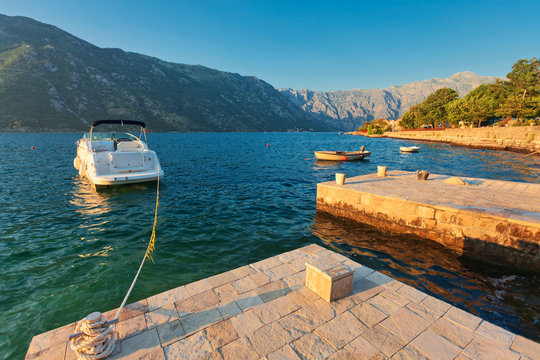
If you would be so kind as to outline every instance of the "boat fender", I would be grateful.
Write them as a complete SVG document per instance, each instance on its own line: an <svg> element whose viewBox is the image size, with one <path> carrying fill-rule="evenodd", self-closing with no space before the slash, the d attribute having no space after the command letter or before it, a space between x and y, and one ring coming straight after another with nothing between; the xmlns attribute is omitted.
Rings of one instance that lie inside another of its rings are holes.
<svg viewBox="0 0 540 360"><path fill-rule="evenodd" d="M74 166L76 170L79 170L80 168L81 161L79 157L77 156L74 160Z"/></svg>
<svg viewBox="0 0 540 360"><path fill-rule="evenodd" d="M79 170L79 174L80 176L84 176L86 175L87 167L86 162L81 162Z"/></svg>

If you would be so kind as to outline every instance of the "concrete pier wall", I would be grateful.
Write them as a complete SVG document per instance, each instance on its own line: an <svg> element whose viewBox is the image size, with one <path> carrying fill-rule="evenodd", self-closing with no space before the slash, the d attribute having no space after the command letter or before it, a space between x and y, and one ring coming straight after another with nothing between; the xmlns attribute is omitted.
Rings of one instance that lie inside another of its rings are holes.
<svg viewBox="0 0 540 360"><path fill-rule="evenodd" d="M540 271L540 184L532 184L467 178L473 185L465 186L451 185L444 182L450 176L438 175L430 175L428 181L418 181L414 173L395 171L391 171L388 177L379 177L375 174L350 178L341 186L333 182L322 183L317 185L317 210L397 232L414 234L424 238L436 241L460 254L489 262L513 266L533 271Z"/></svg>
<svg viewBox="0 0 540 360"><path fill-rule="evenodd" d="M529 152L540 151L540 126L524 126L522 127L493 127L477 128L455 129L447 129L443 131L408 131L385 133L385 137L403 139L427 141L444 142L459 146L490 149L507 150L529 153Z"/></svg>

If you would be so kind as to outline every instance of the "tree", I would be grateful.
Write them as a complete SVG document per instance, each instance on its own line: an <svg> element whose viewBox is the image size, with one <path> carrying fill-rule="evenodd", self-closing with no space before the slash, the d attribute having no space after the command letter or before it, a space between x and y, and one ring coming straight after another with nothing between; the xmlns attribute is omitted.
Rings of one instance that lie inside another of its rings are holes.
<svg viewBox="0 0 540 360"><path fill-rule="evenodd" d="M515 91L524 98L528 92L532 97L540 92L540 60L533 58L529 60L525 59L518 60L512 67L512 71L507 76Z"/></svg>
<svg viewBox="0 0 540 360"><path fill-rule="evenodd" d="M480 85L469 93L464 99L466 111L468 112L468 117L471 122L478 121L478 127L480 127L483 122L489 119L497 117L497 111L504 99L504 91L497 82L496 84L488 84Z"/></svg>
<svg viewBox="0 0 540 360"><path fill-rule="evenodd" d="M460 121L469 122L469 112L467 108L467 105L464 99L458 98L447 104L446 108L447 114L447 119L450 124L454 125L458 125Z"/></svg>
<svg viewBox="0 0 540 360"><path fill-rule="evenodd" d="M533 58L529 60L525 59L518 60L512 67L512 71L506 76L509 80L507 87L507 97L502 103L497 112L501 116L507 116L516 117L521 125L524 118L533 117L540 114L540 109L538 97L540 97L540 60Z"/></svg>
<svg viewBox="0 0 540 360"><path fill-rule="evenodd" d="M441 88L436 91L427 98L422 104L421 108L421 112L422 116L421 121L422 124L431 124L434 128L437 122L444 122L447 118L446 105L459 97L457 91L449 88Z"/></svg>
<svg viewBox="0 0 540 360"><path fill-rule="evenodd" d="M420 118L419 109L420 104L416 104L411 107L403 116L401 122L401 124L403 127L411 129L416 128L419 126L419 116Z"/></svg>

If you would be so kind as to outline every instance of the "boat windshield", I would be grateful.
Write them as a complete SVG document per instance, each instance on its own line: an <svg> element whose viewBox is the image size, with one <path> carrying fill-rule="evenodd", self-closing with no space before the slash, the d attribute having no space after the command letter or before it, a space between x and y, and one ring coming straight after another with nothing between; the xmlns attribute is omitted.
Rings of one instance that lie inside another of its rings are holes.
<svg viewBox="0 0 540 360"><path fill-rule="evenodd" d="M84 136L86 139L92 140L113 141L122 138L127 138L134 141L139 140L140 139L130 133L118 132L92 132L92 136L91 139L90 138L90 133L85 133Z"/></svg>

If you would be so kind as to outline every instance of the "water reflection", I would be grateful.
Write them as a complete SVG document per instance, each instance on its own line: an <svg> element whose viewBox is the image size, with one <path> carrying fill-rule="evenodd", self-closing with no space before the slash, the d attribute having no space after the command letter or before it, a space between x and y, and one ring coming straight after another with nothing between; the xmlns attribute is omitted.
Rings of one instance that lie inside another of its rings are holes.
<svg viewBox="0 0 540 360"><path fill-rule="evenodd" d="M77 176L74 180L74 188L72 192L73 197L70 200L70 204L76 207L76 212L82 214L82 215L93 216L105 214L112 210L109 204L109 200L111 196L109 193L97 191L93 185L85 179Z"/></svg>
<svg viewBox="0 0 540 360"><path fill-rule="evenodd" d="M540 306L537 291L540 285L539 276L514 273L510 270L482 264L464 259L436 243L411 235L403 235L381 230L374 227L337 218L318 212L315 216L311 231L329 247L356 261L393 277L418 289L513 331L519 330L516 326L521 326L521 332L538 341L540 332Z"/></svg>

